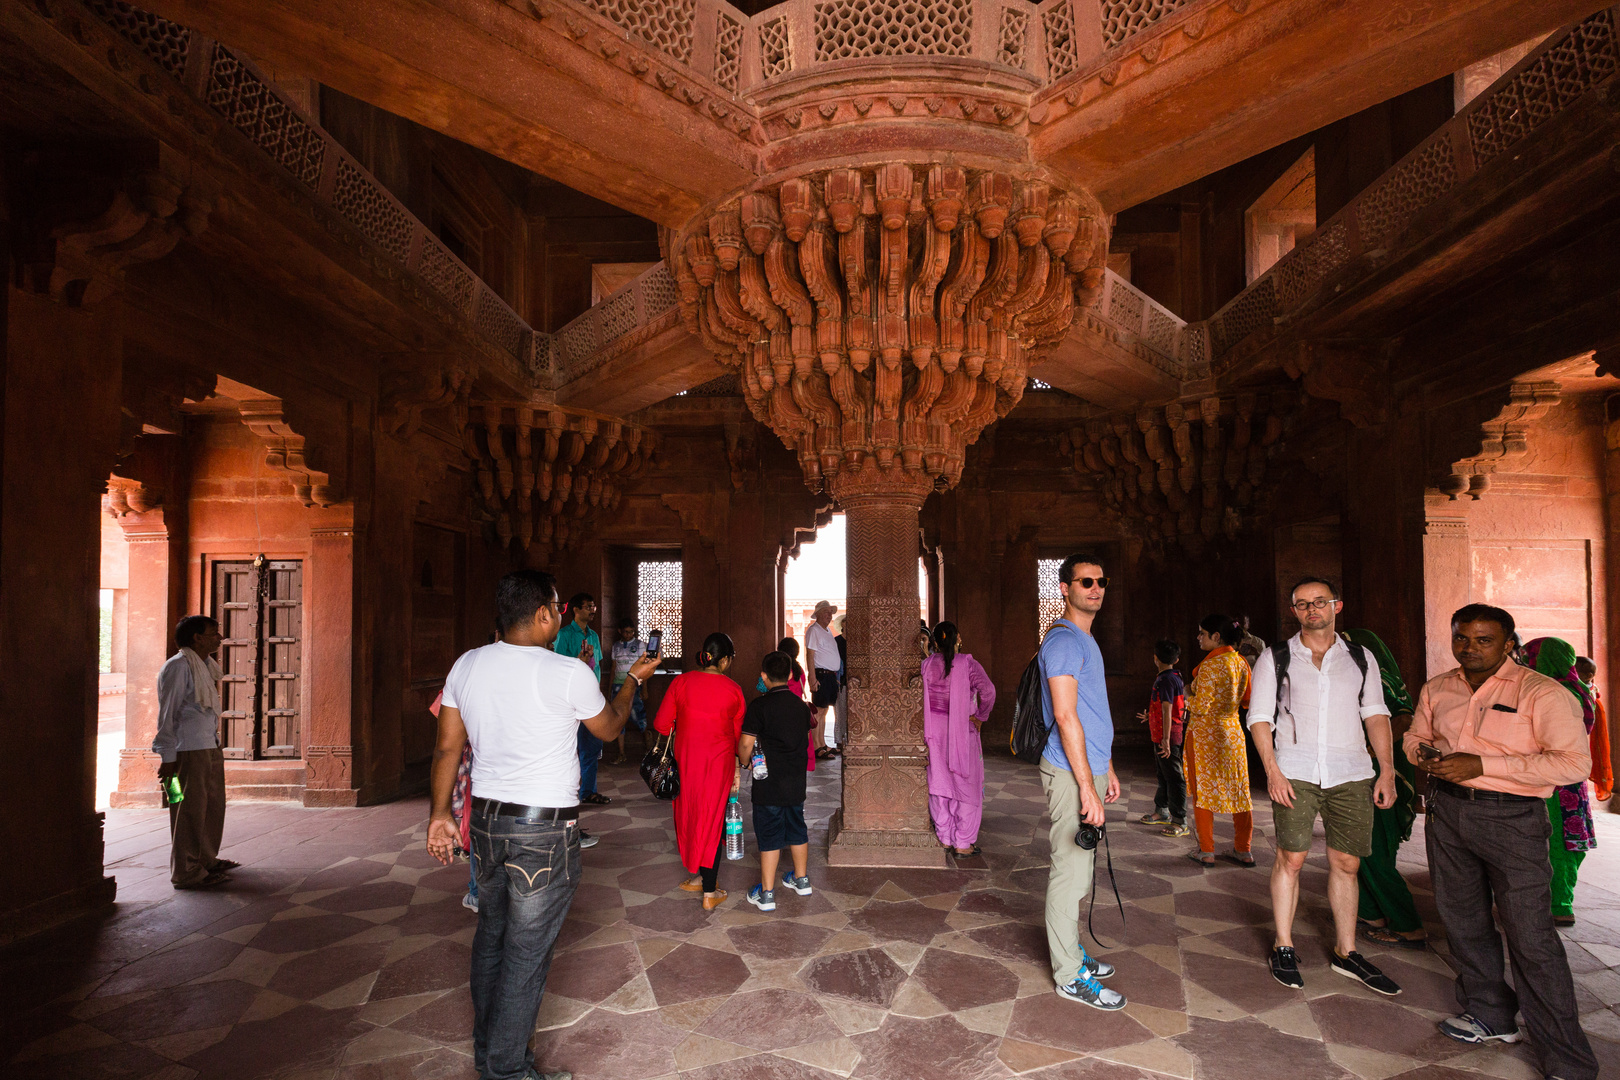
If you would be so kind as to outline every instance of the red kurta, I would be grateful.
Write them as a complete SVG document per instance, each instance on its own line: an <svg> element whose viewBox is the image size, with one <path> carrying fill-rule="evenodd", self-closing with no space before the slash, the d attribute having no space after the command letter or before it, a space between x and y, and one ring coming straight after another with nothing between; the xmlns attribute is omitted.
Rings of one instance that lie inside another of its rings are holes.
<svg viewBox="0 0 1620 1080"><path fill-rule="evenodd" d="M723 830L724 809L735 777L736 749L747 704L741 689L730 677L696 670L680 675L669 684L654 722L655 731L664 736L674 731L673 751L680 774L680 793L672 802L679 854L686 869L694 873L706 865L713 865Z"/></svg>

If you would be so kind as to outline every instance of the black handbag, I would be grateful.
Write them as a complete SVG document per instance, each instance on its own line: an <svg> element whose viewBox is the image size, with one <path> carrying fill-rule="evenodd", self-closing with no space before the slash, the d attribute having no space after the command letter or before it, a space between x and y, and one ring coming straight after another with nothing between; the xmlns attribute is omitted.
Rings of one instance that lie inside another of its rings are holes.
<svg viewBox="0 0 1620 1080"><path fill-rule="evenodd" d="M652 749L647 752L640 766L640 774L653 796L661 800L673 800L680 792L680 779L677 764L672 752L673 735L657 737Z"/></svg>

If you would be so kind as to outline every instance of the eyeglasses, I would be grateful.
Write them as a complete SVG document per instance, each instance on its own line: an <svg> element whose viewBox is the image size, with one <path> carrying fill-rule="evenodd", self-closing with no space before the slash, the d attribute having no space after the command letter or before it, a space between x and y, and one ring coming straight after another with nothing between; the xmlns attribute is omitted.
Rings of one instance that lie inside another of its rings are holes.
<svg viewBox="0 0 1620 1080"><path fill-rule="evenodd" d="M1291 605L1295 610L1300 611L1323 610L1329 608L1335 601L1331 599L1323 598L1317 598L1319 599L1307 601L1296 601Z"/></svg>
<svg viewBox="0 0 1620 1080"><path fill-rule="evenodd" d="M1109 586L1110 579L1107 575L1100 577L1080 577L1072 579L1069 584L1078 584L1083 588L1088 589L1092 587L1094 583L1098 587L1105 589Z"/></svg>

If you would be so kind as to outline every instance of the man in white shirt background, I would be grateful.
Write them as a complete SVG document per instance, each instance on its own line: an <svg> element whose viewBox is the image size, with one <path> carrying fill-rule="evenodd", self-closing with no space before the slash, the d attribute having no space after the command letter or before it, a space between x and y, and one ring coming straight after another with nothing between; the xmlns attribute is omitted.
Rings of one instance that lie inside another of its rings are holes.
<svg viewBox="0 0 1620 1080"><path fill-rule="evenodd" d="M503 577L496 591L501 640L460 656L445 681L432 772L432 806L426 847L437 860L448 865L460 840L450 803L463 747L471 742L471 840L476 853L479 894L478 924L472 947L470 987L474 1010L474 1059L483 1080L569 1080L570 1073L539 1073L528 1045L534 1030L555 941L580 879L578 731L582 723L598 740L613 740L623 730L633 697L657 666L657 656L645 656L629 668L623 686L609 703L592 668L577 658L550 651L564 620L553 576L537 570L519 570Z"/></svg>
<svg viewBox="0 0 1620 1080"><path fill-rule="evenodd" d="M842 666L836 640L829 628L833 616L839 610L827 600L820 600L813 610L813 622L806 628L805 637L807 675L815 721L814 735L817 746L816 757L823 758L834 756L837 752L826 746L825 720L827 708L836 704L838 698L839 682L838 672Z"/></svg>
<svg viewBox="0 0 1620 1080"><path fill-rule="evenodd" d="M219 734L221 668L215 658L223 639L217 621L206 616L194 615L181 619L174 634L179 647L158 672L159 717L151 750L160 756L159 783L178 777L183 799L169 805L171 833L171 882L176 889L210 888L224 883L239 863L219 858L225 814L225 782Z"/></svg>
<svg viewBox="0 0 1620 1080"><path fill-rule="evenodd" d="M1326 834L1329 869L1328 896L1336 930L1331 969L1389 997L1401 989L1355 950L1359 862L1371 852L1373 809L1390 807L1395 799L1392 734L1377 663L1364 649L1340 639L1334 628L1342 607L1336 588L1323 578L1303 578L1291 592L1291 607L1301 632L1263 651L1254 667L1248 723L1265 770L1273 807L1278 852L1270 880L1277 939L1269 960L1275 980L1293 989L1304 988L1291 933L1298 898L1300 872L1310 848L1314 821L1320 813ZM1375 784L1369 743L1380 765Z"/></svg>

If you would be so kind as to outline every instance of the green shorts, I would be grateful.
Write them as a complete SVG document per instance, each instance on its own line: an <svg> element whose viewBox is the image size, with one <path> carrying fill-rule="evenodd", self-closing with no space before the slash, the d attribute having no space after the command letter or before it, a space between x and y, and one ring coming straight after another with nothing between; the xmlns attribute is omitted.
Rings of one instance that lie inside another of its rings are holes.
<svg viewBox="0 0 1620 1080"><path fill-rule="evenodd" d="M1314 822L1319 813L1322 819L1328 848L1361 858L1370 856L1374 811L1372 798L1373 778L1347 782L1327 789L1308 782L1290 779L1295 796L1292 809L1273 801L1273 815L1278 848L1293 852L1304 852L1310 850Z"/></svg>

